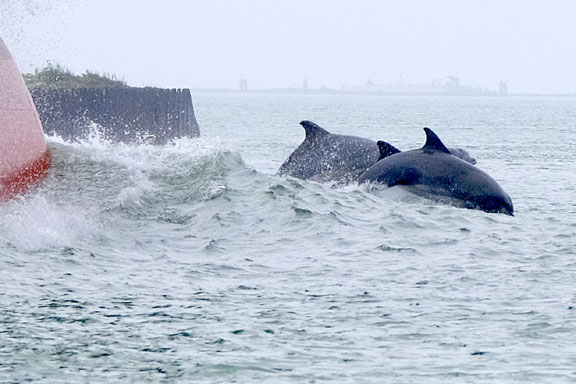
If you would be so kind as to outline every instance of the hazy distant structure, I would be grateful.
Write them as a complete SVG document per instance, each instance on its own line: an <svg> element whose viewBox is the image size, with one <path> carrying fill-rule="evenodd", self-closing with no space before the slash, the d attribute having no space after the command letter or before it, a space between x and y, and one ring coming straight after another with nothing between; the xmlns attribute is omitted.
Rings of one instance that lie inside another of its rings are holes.
<svg viewBox="0 0 576 384"><path fill-rule="evenodd" d="M460 88L460 80L458 77L454 76L448 76L446 79L447 81L443 88L445 88L447 93L452 94L456 94L459 92Z"/></svg>
<svg viewBox="0 0 576 384"><path fill-rule="evenodd" d="M507 83L501 80L499 83L499 94L500 96L504 96L508 95L508 90Z"/></svg>
<svg viewBox="0 0 576 384"><path fill-rule="evenodd" d="M440 79L434 79L431 83L423 84L413 84L405 83L401 80L395 83L383 84L377 84L369 79L363 85L351 86L343 86L342 89L345 92L382 94L391 95L436 95L459 96L477 96L498 95L499 93L476 86L462 85L459 78L455 76L448 76Z"/></svg>
<svg viewBox="0 0 576 384"><path fill-rule="evenodd" d="M303 84L302 89L304 90L308 90L309 88L309 86L307 78L305 78L303 82Z"/></svg>
<svg viewBox="0 0 576 384"><path fill-rule="evenodd" d="M248 82L246 78L241 78L239 82L239 90L242 91L247 91L248 89Z"/></svg>
<svg viewBox="0 0 576 384"><path fill-rule="evenodd" d="M392 95L441 95L446 93L444 82L438 81L428 84L409 84L405 83L401 80L395 83L382 84L378 84L369 79L364 84L352 86L343 86L342 89L344 92L363 93L385 94Z"/></svg>

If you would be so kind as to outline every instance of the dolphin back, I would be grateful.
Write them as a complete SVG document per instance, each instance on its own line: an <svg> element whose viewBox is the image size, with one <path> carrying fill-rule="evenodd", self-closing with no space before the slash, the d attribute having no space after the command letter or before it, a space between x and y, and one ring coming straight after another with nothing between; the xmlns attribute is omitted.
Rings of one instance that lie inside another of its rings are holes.
<svg viewBox="0 0 576 384"><path fill-rule="evenodd" d="M499 212L513 215L513 205L509 196L492 177L473 165L454 156L450 152L433 132L426 128L427 140L426 144L420 149L398 153L380 160L366 171L359 179L360 183L372 182L383 184L390 187L399 185L411 187L410 191L432 199L447 198L459 201L467 208L478 208L488 212Z"/></svg>
<svg viewBox="0 0 576 384"><path fill-rule="evenodd" d="M474 165L477 164L477 160L470 155L467 151L461 148L457 148L451 147L449 150L451 154L469 163Z"/></svg>
<svg viewBox="0 0 576 384"><path fill-rule="evenodd" d="M307 133L304 140L281 166L279 170L279 174L305 179L309 179L322 182L333 181L345 183L358 180L359 176L378 160L379 156L378 147L374 141L356 136L333 134L313 123L305 120L301 124Z"/></svg>

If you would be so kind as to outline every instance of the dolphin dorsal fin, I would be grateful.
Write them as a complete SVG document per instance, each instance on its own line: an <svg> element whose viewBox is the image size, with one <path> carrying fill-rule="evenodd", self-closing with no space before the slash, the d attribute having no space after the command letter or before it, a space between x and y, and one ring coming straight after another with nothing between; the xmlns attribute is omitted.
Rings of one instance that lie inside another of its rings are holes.
<svg viewBox="0 0 576 384"><path fill-rule="evenodd" d="M387 157L401 152L400 150L388 143L383 141L378 141L377 144L379 149L380 155L379 160L380 160Z"/></svg>
<svg viewBox="0 0 576 384"><path fill-rule="evenodd" d="M310 121L305 120L300 123L304 128L305 130L306 138L313 138L318 136L325 135L329 134L329 132L324 129L316 124Z"/></svg>
<svg viewBox="0 0 576 384"><path fill-rule="evenodd" d="M448 149L442 142L436 134L429 128L424 128L427 138L426 142L423 148L421 149L427 150L431 150L438 151L446 153L451 154L451 153Z"/></svg>

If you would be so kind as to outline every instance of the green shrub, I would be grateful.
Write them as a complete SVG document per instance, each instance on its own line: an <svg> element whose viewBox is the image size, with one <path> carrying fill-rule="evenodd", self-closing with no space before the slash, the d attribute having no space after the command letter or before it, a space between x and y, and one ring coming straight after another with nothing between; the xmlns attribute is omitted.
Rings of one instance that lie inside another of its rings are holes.
<svg viewBox="0 0 576 384"><path fill-rule="evenodd" d="M36 69L33 74L23 74L26 83L29 88L119 88L124 88L128 87L124 80L119 80L113 75L111 76L106 74L102 75L91 71L87 71L80 75L74 75L72 72L58 64L54 65L48 61L47 66L42 69Z"/></svg>

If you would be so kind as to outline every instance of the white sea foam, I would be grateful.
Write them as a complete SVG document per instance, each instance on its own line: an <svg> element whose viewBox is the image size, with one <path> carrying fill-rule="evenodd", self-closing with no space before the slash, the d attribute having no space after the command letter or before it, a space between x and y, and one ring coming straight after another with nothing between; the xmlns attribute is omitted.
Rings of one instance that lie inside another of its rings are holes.
<svg viewBox="0 0 576 384"><path fill-rule="evenodd" d="M30 195L14 199L7 203L0 206L0 215L3 219L0 223L0 247L5 246L14 247L20 251L28 251L33 252L48 251L74 244L83 238L90 235L99 224L93 220L91 211L82 206L72 206L63 202L53 202L42 196L41 192L37 191Z"/></svg>

